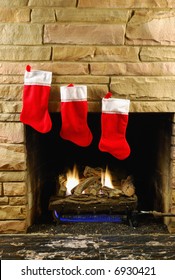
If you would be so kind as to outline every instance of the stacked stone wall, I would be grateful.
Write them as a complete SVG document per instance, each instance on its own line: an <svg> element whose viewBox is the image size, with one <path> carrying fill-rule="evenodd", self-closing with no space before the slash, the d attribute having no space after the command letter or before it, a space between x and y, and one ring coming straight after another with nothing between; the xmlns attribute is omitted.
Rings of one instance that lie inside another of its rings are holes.
<svg viewBox="0 0 175 280"><path fill-rule="evenodd" d="M31 221L30 214L32 202L28 201L31 196L27 182L26 150L23 124L19 120L22 104L23 75L26 65L30 64L33 69L47 70L53 73L49 107L49 112L59 112L60 93L59 93L60 85L71 83L78 84L86 84L88 88L88 103L90 112L101 112L101 99L108 91L112 92L114 97L121 98L129 98L131 102L130 112L175 112L175 96L174 92L175 82L175 0L146 0L140 1L130 0L124 1L116 0L0 0L0 130L0 232L25 232ZM172 200L172 212L175 207L174 194ZM175 178L175 171L172 167L172 178Z"/></svg>

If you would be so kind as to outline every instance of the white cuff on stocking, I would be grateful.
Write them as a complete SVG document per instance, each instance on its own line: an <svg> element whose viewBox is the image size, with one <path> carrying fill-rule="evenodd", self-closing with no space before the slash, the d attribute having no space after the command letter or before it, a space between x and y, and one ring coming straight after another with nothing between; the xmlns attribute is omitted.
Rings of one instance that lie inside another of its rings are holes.
<svg viewBox="0 0 175 280"><path fill-rule="evenodd" d="M83 85L77 85L75 86L69 86L71 87L66 86L62 86L60 87L61 101L63 102L80 101L86 101L87 99L87 86Z"/></svg>
<svg viewBox="0 0 175 280"><path fill-rule="evenodd" d="M52 77L52 72L46 71L35 70L33 71L25 71L24 80L24 84L27 85L42 85L49 86L51 85Z"/></svg>
<svg viewBox="0 0 175 280"><path fill-rule="evenodd" d="M111 114L115 113L122 114L128 114L129 110L130 102L130 100L126 99L108 98L103 98L102 101L102 112L107 113L111 113Z"/></svg>

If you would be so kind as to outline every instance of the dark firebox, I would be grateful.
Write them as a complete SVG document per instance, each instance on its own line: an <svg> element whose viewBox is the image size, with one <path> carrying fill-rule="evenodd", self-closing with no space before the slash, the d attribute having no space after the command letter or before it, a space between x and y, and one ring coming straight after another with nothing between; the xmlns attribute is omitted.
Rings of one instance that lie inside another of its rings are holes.
<svg viewBox="0 0 175 280"><path fill-rule="evenodd" d="M57 194L57 190L58 186L57 181L59 174L66 172L67 169L72 169L75 163L81 172L87 166L100 167L105 169L106 165L120 179L126 178L130 174L134 179L135 192L137 197L137 210L155 211L164 211L164 207L166 203L164 194L168 186L168 182L170 166L171 114L147 113L130 113L126 137L131 149L131 154L126 160L119 160L107 153L102 152L98 149L98 145L100 138L101 129L100 124L100 113L92 113L88 114L88 123L93 135L93 142L87 147L80 147L68 141L63 140L59 135L61 124L61 117L59 113L51 114L52 122L52 130L46 134L39 133L30 127L26 126L26 138L27 156L29 171L29 181L32 190L34 203L33 212L34 222L39 221L44 222L53 220L51 211L49 209L49 202L52 197Z"/></svg>

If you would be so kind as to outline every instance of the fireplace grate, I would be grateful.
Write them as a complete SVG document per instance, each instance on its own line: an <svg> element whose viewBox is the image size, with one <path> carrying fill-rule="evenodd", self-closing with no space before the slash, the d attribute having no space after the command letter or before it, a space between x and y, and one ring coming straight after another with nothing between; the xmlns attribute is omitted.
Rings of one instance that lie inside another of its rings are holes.
<svg viewBox="0 0 175 280"><path fill-rule="evenodd" d="M56 196L51 198L49 206L49 210L51 210L53 214L54 220L58 223L64 223L87 222L104 222L117 223L126 222L133 227L137 226L137 215L135 215L137 206L137 196L135 195L131 197L122 197L111 199L103 197L104 196L87 200L82 199L85 195L78 197L71 195L73 196L63 198Z"/></svg>

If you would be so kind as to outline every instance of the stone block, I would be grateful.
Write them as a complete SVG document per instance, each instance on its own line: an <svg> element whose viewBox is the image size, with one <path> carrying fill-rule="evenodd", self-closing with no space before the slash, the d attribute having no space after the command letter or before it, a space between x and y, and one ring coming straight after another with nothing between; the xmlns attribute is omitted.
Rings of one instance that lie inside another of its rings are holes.
<svg viewBox="0 0 175 280"><path fill-rule="evenodd" d="M95 52L93 61L97 61L118 62L124 61L131 62L137 62L139 59L139 47L115 46L116 47L107 46L98 46L95 48Z"/></svg>
<svg viewBox="0 0 175 280"><path fill-rule="evenodd" d="M25 79L21 76L17 75L13 76L9 75L1 75L0 78L0 84L23 84L24 80ZM0 48L1 50L1 46Z"/></svg>
<svg viewBox="0 0 175 280"><path fill-rule="evenodd" d="M29 0L28 6L43 7L76 7L77 0L65 0L67 1L63 0Z"/></svg>
<svg viewBox="0 0 175 280"><path fill-rule="evenodd" d="M5 7L5 8L0 6L0 22L29 22L30 20L30 9L28 8L17 8Z"/></svg>
<svg viewBox="0 0 175 280"><path fill-rule="evenodd" d="M93 60L95 53L95 47L91 46L59 46L55 45L57 46L53 46L53 60L56 61L56 60L63 61L86 61Z"/></svg>
<svg viewBox="0 0 175 280"><path fill-rule="evenodd" d="M17 205L15 206L20 205L26 205L27 203L27 198L24 196L20 196L22 197L9 197L9 205L13 206L14 204L14 206Z"/></svg>
<svg viewBox="0 0 175 280"><path fill-rule="evenodd" d="M148 61L152 62L157 61L162 61L166 62L170 61L174 62L175 60L175 47L171 47L167 46L167 47L162 46L160 47L154 46L151 46L147 47L142 47L140 53L140 57L141 61Z"/></svg>
<svg viewBox="0 0 175 280"><path fill-rule="evenodd" d="M42 24L35 24L15 23L17 24L10 23L6 23L8 24L1 23L0 26L0 35L1 33L0 40L0 44L3 45L41 45L42 43L42 31L43 27Z"/></svg>
<svg viewBox="0 0 175 280"><path fill-rule="evenodd" d="M69 23L67 24L46 24L44 32L44 43L67 44L73 45L77 44L82 45L96 45L94 44L103 45L124 45L125 25L123 24L93 24L77 23L79 24L73 23Z"/></svg>
<svg viewBox="0 0 175 280"><path fill-rule="evenodd" d="M24 125L21 123L4 122L0 122L0 132L1 130L0 139L0 143L23 143L24 141Z"/></svg>
<svg viewBox="0 0 175 280"><path fill-rule="evenodd" d="M84 9L70 8L68 9L62 8L58 9L56 9L56 13L57 21L60 22L91 22L104 23L121 24L125 24L127 23L130 12L129 10L105 9L95 9L89 8L91 9L82 8Z"/></svg>
<svg viewBox="0 0 175 280"><path fill-rule="evenodd" d="M3 7L16 7L27 6L28 2L28 0L16 0L10 1L12 0L7 0L3 1L5 0L0 0L0 6Z"/></svg>
<svg viewBox="0 0 175 280"><path fill-rule="evenodd" d="M48 70L49 68L51 72L52 70L54 74L61 75L85 75L89 74L89 72L88 63L70 63L56 62L52 64L49 64L48 66Z"/></svg>
<svg viewBox="0 0 175 280"><path fill-rule="evenodd" d="M9 114L3 113L5 114L0 114L0 122L18 122L19 120L19 114Z"/></svg>
<svg viewBox="0 0 175 280"><path fill-rule="evenodd" d="M145 100L145 99L149 101L150 100L154 101L155 100L159 101L162 100L166 101L175 100L174 90L175 86L175 77L171 76L171 77L166 76L162 77L148 77L144 76L146 77L112 77L111 80L110 89L112 93L116 93L118 97L126 97L130 99L137 100L137 99L146 101ZM175 104L172 104L172 109L174 110L169 112L174 112L175 110Z"/></svg>
<svg viewBox="0 0 175 280"><path fill-rule="evenodd" d="M105 85L95 84L93 85L88 85L88 101L98 101L102 99L106 94L108 91L108 85Z"/></svg>
<svg viewBox="0 0 175 280"><path fill-rule="evenodd" d="M0 60L7 61L38 61L43 60L41 61L46 61L50 60L51 52L51 47L49 46L4 46L0 46ZM23 83L23 79L20 78L22 77L17 77L14 76L10 77L3 77L8 81L13 83L18 82ZM23 73L25 70L25 66L23 69ZM11 81L9 80L11 77Z"/></svg>
<svg viewBox="0 0 175 280"><path fill-rule="evenodd" d="M90 66L90 71L92 75L112 75L131 76L162 76L173 75L175 74L175 70L174 63L170 62L143 62L141 63L91 63Z"/></svg>
<svg viewBox="0 0 175 280"><path fill-rule="evenodd" d="M7 183L3 183L3 191L4 195L9 196L22 196L26 195L27 191L26 184L23 182L5 182Z"/></svg>
<svg viewBox="0 0 175 280"><path fill-rule="evenodd" d="M0 112L7 114L5 113L10 113L14 114L15 113L20 113L22 110L22 100L21 102L17 101L9 102L11 101L7 102L9 101L5 102L4 100L4 102L0 102Z"/></svg>
<svg viewBox="0 0 175 280"><path fill-rule="evenodd" d="M23 85L0 85L0 100L11 101L18 100L18 101L22 99Z"/></svg>
<svg viewBox="0 0 175 280"><path fill-rule="evenodd" d="M1 157L0 166L0 170L25 170L26 168L25 148L24 145L17 144L19 145L8 144L0 144L0 153Z"/></svg>
<svg viewBox="0 0 175 280"><path fill-rule="evenodd" d="M126 33L127 40L126 41L127 44L136 45L175 45L175 34L174 30L175 20L175 12L174 10L164 11L146 10L143 10L139 11L135 11L134 15L133 16L127 24Z"/></svg>
<svg viewBox="0 0 175 280"><path fill-rule="evenodd" d="M58 95L59 90L59 86L58 85L56 90L54 89L55 85L54 84L58 84L62 85L63 84L67 84L67 85L71 83L78 84L99 84L109 84L109 77L107 76L100 76L82 75L78 76L78 75L73 76L69 75L70 76L66 75L68 76L54 76L53 78L53 86L51 88L51 94L53 91L55 95L56 91Z"/></svg>
<svg viewBox="0 0 175 280"><path fill-rule="evenodd" d="M85 8L83 7L95 8L93 7L100 8L160 8L160 7L164 8L168 7L170 8L175 7L175 4L173 0L144 0L140 1L130 0L125 1L117 0L79 0L78 5L78 7Z"/></svg>
<svg viewBox="0 0 175 280"><path fill-rule="evenodd" d="M0 205L8 205L9 201L9 198L4 196L2 197L0 197Z"/></svg>
<svg viewBox="0 0 175 280"><path fill-rule="evenodd" d="M13 62L5 62L3 61L0 65L0 74L3 75L23 75L24 78L24 74L26 66L26 61L25 63L23 62L17 62L19 61Z"/></svg>
<svg viewBox="0 0 175 280"><path fill-rule="evenodd" d="M16 233L25 233L27 229L26 221L25 220L23 221L13 220L15 221L11 220L6 220L8 221L0 221L0 233L2 234L11 233L15 234Z"/></svg>
<svg viewBox="0 0 175 280"><path fill-rule="evenodd" d="M18 181L16 182L25 181L26 179L26 177L27 175L25 171L0 171L0 181L3 182L13 182Z"/></svg>
<svg viewBox="0 0 175 280"><path fill-rule="evenodd" d="M26 207L24 206L0 206L0 220L14 220L12 219L17 220L22 220L26 218Z"/></svg>
<svg viewBox="0 0 175 280"><path fill-rule="evenodd" d="M112 46L59 46L53 46L53 60L66 61L89 61L116 62L125 61L136 62L139 60L138 56L139 52L139 48L138 47Z"/></svg>
<svg viewBox="0 0 175 280"><path fill-rule="evenodd" d="M34 8L32 9L31 18L31 22L34 23L43 23L56 22L55 12L53 8Z"/></svg>

